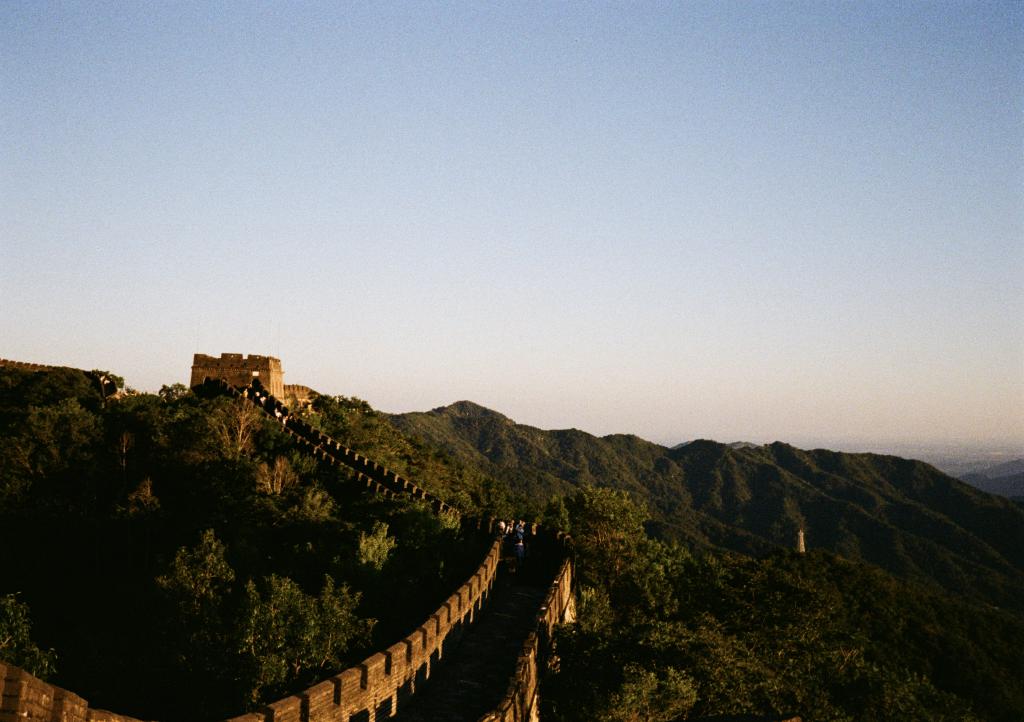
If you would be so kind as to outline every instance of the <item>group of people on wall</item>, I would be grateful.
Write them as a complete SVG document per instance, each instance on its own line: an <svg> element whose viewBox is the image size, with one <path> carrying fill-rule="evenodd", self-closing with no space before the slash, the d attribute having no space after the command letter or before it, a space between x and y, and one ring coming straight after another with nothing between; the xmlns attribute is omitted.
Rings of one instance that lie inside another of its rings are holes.
<svg viewBox="0 0 1024 722"><path fill-rule="evenodd" d="M526 525L524 520L520 519L516 522L500 520L497 526L499 535L503 540L514 561L512 568L513 573L523 565L526 555Z"/></svg>

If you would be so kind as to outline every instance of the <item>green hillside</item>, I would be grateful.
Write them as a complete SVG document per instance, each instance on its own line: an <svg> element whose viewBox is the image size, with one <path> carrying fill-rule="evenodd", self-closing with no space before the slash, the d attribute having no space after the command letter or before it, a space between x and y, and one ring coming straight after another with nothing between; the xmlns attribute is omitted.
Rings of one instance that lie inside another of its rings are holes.
<svg viewBox="0 0 1024 722"><path fill-rule="evenodd" d="M669 449L626 434L597 438L577 430L541 431L466 401L427 413L389 416L354 398L319 396L304 420L469 512L542 517L574 537L578 622L555 633L559 664L548 667L540 691L545 719L667 722L795 713L814 720L1017 720L1024 712L1019 680L1024 673L1024 507L977 491L919 462L884 456L700 441ZM11 549L0 577L0 656L109 707L160 720L189 719L196 699L212 719L230 715L309 684L395 638L437 605L476 562L488 541L412 502L368 497L339 472L297 453L289 436L246 404L226 398L201 398L181 387L105 400L87 376L70 368L35 373L0 367L0 548ZM812 551L804 556L786 550L803 527Z"/></svg>
<svg viewBox="0 0 1024 722"><path fill-rule="evenodd" d="M680 541L695 549L723 549L759 555L779 547L794 547L798 529L805 529L808 545L878 565L905 579L934 582L953 592L1017 610L1024 610L1024 513L1018 504L980 492L922 462L871 454L849 454L822 450L806 451L778 442L765 446L726 445L704 439L671 449L625 434L599 438L574 429L545 431L513 422L500 414L466 401L432 411L391 416L394 425L507 483L515 496L540 515L544 502L587 483L624 490L650 510L649 530L657 538Z"/></svg>
<svg viewBox="0 0 1024 722"><path fill-rule="evenodd" d="M5 551L0 583L0 658L88 698L92 704L149 720L223 719L301 689L362 659L366 651L390 644L436 609L479 563L491 540L413 501L378 497L349 482L348 474L299 454L291 437L246 402L223 397L201 398L182 387L166 387L159 393L104 399L88 376L71 368L35 372L0 366L0 549ZM310 418L325 426L340 426L357 448L379 450L397 468L423 470L427 484L473 501L485 497L472 473L463 473L409 441L362 403L325 399Z"/></svg>

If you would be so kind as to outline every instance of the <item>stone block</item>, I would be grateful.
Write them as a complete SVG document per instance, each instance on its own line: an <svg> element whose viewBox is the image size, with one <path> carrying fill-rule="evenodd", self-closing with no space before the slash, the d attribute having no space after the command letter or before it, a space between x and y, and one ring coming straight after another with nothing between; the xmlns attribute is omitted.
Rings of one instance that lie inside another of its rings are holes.
<svg viewBox="0 0 1024 722"><path fill-rule="evenodd" d="M87 701L71 692L60 688L55 688L55 697L53 709L53 719L63 722L83 722L87 719L88 713L88 706Z"/></svg>
<svg viewBox="0 0 1024 722"><path fill-rule="evenodd" d="M449 597L444 604L448 609L450 613L450 623L454 624L461 618L463 609L462 598L457 589L456 593Z"/></svg>
<svg viewBox="0 0 1024 722"><path fill-rule="evenodd" d="M17 713L22 720L48 719L53 705L54 695L54 688L17 667L7 667L5 676L3 692L0 698L0 710Z"/></svg>
<svg viewBox="0 0 1024 722"><path fill-rule="evenodd" d="M363 684L363 670L359 667L351 667L335 677L340 686L341 707L344 715L350 715L368 708L372 702Z"/></svg>
<svg viewBox="0 0 1024 722"><path fill-rule="evenodd" d="M140 722L134 718L128 717L111 712L107 710L95 709L88 710L87 722Z"/></svg>
<svg viewBox="0 0 1024 722"><path fill-rule="evenodd" d="M363 672L363 685L366 690L371 693L374 700L377 700L384 696L383 692L389 683L385 671L387 660L386 656L382 653L378 652L365 659L359 666Z"/></svg>
<svg viewBox="0 0 1024 722"><path fill-rule="evenodd" d="M412 633L406 636L405 641L408 645L409 655L409 664L411 668L417 668L429 655L429 651L426 644L427 640L426 632L422 627Z"/></svg>
<svg viewBox="0 0 1024 722"><path fill-rule="evenodd" d="M460 620L467 618L471 611L472 605L471 589L469 583L462 585L457 591L456 594L459 598L460 610Z"/></svg>
<svg viewBox="0 0 1024 722"><path fill-rule="evenodd" d="M428 657L438 645L438 628L436 616L432 616L424 625L420 627L418 631L422 633L425 644L424 651Z"/></svg>
<svg viewBox="0 0 1024 722"><path fill-rule="evenodd" d="M384 653L387 659L386 669L388 674L393 678L392 686L398 686L409 676L412 665L412 646L407 640L403 640L389 647Z"/></svg>
<svg viewBox="0 0 1024 722"><path fill-rule="evenodd" d="M302 722L302 700L298 697L292 696L270 704L266 706L267 714L267 722Z"/></svg>
<svg viewBox="0 0 1024 722"><path fill-rule="evenodd" d="M299 695L306 712L307 722L338 722L341 718L340 695L340 686L334 679L329 679L314 686Z"/></svg>

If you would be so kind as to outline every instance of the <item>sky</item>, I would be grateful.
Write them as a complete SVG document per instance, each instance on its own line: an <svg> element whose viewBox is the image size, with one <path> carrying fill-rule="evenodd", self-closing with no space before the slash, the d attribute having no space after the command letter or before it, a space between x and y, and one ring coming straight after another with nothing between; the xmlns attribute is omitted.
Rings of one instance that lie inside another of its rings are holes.
<svg viewBox="0 0 1024 722"><path fill-rule="evenodd" d="M1024 444L1024 5L1015 2L349 3L20 2L0 2L0 358L116 371L141 391L187 380L193 353L258 353L281 357L287 382L363 399L385 412L425 410L467 398L535 427L635 434L665 444L691 439L849 443Z"/></svg>

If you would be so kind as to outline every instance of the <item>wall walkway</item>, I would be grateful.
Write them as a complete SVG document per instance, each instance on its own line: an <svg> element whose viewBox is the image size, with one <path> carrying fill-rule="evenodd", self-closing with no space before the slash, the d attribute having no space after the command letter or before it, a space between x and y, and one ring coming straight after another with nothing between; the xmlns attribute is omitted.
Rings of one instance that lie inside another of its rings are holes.
<svg viewBox="0 0 1024 722"><path fill-rule="evenodd" d="M475 573L412 633L387 648L375 652L360 663L300 693L281 699L258 711L234 717L227 722L374 722L403 713L402 720L414 720L421 698L416 691L432 688L422 699L424 705L435 704L430 712L426 706L419 719L444 719L519 722L537 719L538 681L549 639L556 623L573 618L571 540L566 534L532 527L533 544L544 551L555 572L538 586L507 584L487 629L503 631L512 628L525 635L514 658L514 672L505 678L504 691L489 695L498 701L481 709L476 708L487 695L449 694L457 685L493 689L495 680L483 671L495 669L495 657L510 658L507 641L498 645L496 631L486 632L461 649L454 644L472 627L491 598L498 578L502 551L501 540L495 539ZM199 393L222 394L248 400L287 430L301 450L322 462L350 471L351 478L371 492L391 496L402 494L428 502L435 513L459 513L452 506L408 480L340 444L292 414L280 402L258 386L238 389L220 380L208 379L194 389ZM17 668L0 664L3 680L0 692L0 722L139 722L131 718L89 708L86 701L72 693L47 684ZM462 523L495 534L497 520L462 518ZM431 686L426 683L441 666L452 666L452 673ZM515 617L517 625L502 624L502 615ZM449 657L462 657L461 664L450 663Z"/></svg>

